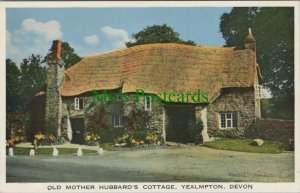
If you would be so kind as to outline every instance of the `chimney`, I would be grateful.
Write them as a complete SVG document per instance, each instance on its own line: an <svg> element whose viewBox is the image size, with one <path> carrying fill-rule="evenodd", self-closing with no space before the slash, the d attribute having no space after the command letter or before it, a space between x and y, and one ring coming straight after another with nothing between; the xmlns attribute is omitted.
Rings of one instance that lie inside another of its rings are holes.
<svg viewBox="0 0 300 193"><path fill-rule="evenodd" d="M247 36L245 40L245 44L244 45L246 49L250 49L254 51L255 53L256 51L256 41L253 36L252 33L251 28L249 28L248 31L249 34Z"/></svg>
<svg viewBox="0 0 300 193"><path fill-rule="evenodd" d="M52 47L53 49L53 58L55 59L59 59L61 58L62 50L62 41L58 40L54 40L53 43Z"/></svg>
<svg viewBox="0 0 300 193"><path fill-rule="evenodd" d="M54 40L52 45L53 57L48 61L47 78L46 102L45 109L45 133L52 134L58 138L62 137L61 136L62 130L62 100L60 92L60 86L62 85L64 78L64 63L61 58L62 48L62 41L58 40Z"/></svg>

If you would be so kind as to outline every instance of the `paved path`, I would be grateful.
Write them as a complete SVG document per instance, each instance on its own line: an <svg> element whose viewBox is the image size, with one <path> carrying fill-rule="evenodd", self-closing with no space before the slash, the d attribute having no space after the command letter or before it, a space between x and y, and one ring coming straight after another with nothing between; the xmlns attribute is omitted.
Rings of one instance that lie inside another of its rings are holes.
<svg viewBox="0 0 300 193"><path fill-rule="evenodd" d="M7 181L10 182L111 182L180 182L254 182L290 182L294 180L294 156L293 152L278 154L265 154L247 153L217 150L196 146L187 146L183 147L168 147L152 149L129 150L105 152L103 157L96 155L78 157L70 155L60 155L59 157L45 156L38 156L34 157L22 156L7 157Z"/></svg>

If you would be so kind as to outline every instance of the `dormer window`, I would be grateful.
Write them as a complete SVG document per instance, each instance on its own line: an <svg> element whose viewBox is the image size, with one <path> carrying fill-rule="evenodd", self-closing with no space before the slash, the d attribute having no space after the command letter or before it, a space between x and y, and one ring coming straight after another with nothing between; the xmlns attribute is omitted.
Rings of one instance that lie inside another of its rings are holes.
<svg viewBox="0 0 300 193"><path fill-rule="evenodd" d="M82 110L84 107L84 102L83 98L75 98L75 110Z"/></svg>

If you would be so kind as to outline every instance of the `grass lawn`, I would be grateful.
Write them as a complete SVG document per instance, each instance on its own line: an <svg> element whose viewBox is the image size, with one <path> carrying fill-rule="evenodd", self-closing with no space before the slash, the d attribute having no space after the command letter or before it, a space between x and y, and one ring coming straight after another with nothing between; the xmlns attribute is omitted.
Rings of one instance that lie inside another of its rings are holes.
<svg viewBox="0 0 300 193"><path fill-rule="evenodd" d="M268 141L264 140L264 144L260 146L254 146L249 144L252 142L252 139L239 139L221 138L223 139L218 139L214 141L210 142L206 142L205 141L204 146L211 148L224 150L237 151L243 152L260 153L273 153L271 154L281 153L284 151L288 150L288 146L280 142L276 141Z"/></svg>
<svg viewBox="0 0 300 193"><path fill-rule="evenodd" d="M29 155L30 149L32 148L15 147L14 150L14 155ZM52 155L53 151L53 148L39 148L35 153L35 155ZM57 148L59 152L59 154L76 154L78 149L76 148ZM84 155L85 154L94 154L98 152L94 150L82 149ZM8 148L6 148L6 155L8 155Z"/></svg>

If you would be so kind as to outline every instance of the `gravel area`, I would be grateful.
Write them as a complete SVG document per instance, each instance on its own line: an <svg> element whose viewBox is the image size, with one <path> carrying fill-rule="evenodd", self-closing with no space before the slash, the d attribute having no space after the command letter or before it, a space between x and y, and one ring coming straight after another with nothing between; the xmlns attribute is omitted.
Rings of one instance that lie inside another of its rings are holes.
<svg viewBox="0 0 300 193"><path fill-rule="evenodd" d="M290 182L294 181L294 152L289 152L278 154L264 154L237 152L211 149L205 147L184 145L186 146L172 146L142 149L132 149L109 151L105 151L103 157L98 155L77 157L70 155L61 155L57 157L47 156L38 156L34 157L22 156L7 157L7 182Z"/></svg>

